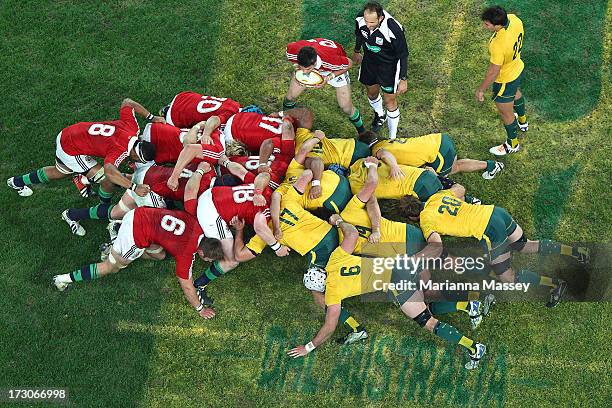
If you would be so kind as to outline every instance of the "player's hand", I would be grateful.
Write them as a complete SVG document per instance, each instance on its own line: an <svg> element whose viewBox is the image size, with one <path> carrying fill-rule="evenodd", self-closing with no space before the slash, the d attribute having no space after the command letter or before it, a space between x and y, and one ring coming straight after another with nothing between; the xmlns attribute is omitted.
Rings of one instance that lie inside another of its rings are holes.
<svg viewBox="0 0 612 408"><path fill-rule="evenodd" d="M376 243L380 242L381 236L381 235L379 230L374 230L370 235L368 239L368 242L373 244Z"/></svg>
<svg viewBox="0 0 612 408"><path fill-rule="evenodd" d="M300 345L288 351L288 355L294 358L302 357L307 355L308 353L304 345Z"/></svg>
<svg viewBox="0 0 612 408"><path fill-rule="evenodd" d="M200 138L200 143L203 145L212 145L213 143L212 137L209 134L203 133L201 139Z"/></svg>
<svg viewBox="0 0 612 408"><path fill-rule="evenodd" d="M274 235L275 239L280 240L283 238L283 234L281 229L279 228L275 228L274 231Z"/></svg>
<svg viewBox="0 0 612 408"><path fill-rule="evenodd" d="M437 175L437 172L432 167L428 166L424 166L424 168L429 171L430 171L436 175Z"/></svg>
<svg viewBox="0 0 612 408"><path fill-rule="evenodd" d="M360 65L362 61L363 57L364 56L360 53L354 53L352 57L352 60L355 65Z"/></svg>
<svg viewBox="0 0 612 408"><path fill-rule="evenodd" d="M339 214L333 214L329 219L329 223L334 226L336 226L343 220Z"/></svg>
<svg viewBox="0 0 612 408"><path fill-rule="evenodd" d="M372 156L369 156L364 159L365 164L366 163L373 163L377 165L378 167L379 161L376 157Z"/></svg>
<svg viewBox="0 0 612 408"><path fill-rule="evenodd" d="M138 196L143 197L147 195L150 191L150 186L146 184L140 184L136 187L135 191Z"/></svg>
<svg viewBox="0 0 612 408"><path fill-rule="evenodd" d="M484 102L484 92L482 90L478 89L475 93L475 99L479 102Z"/></svg>
<svg viewBox="0 0 612 408"><path fill-rule="evenodd" d="M204 308L198 312L201 317L207 320L213 318L216 314L213 308Z"/></svg>
<svg viewBox="0 0 612 408"><path fill-rule="evenodd" d="M152 120L150 121L153 123L159 123L166 124L166 120L163 117L159 116L154 116Z"/></svg>
<svg viewBox="0 0 612 408"><path fill-rule="evenodd" d="M260 173L266 172L269 173L271 172L271 167L266 164L267 165L262 165L258 167L257 172Z"/></svg>
<svg viewBox="0 0 612 408"><path fill-rule="evenodd" d="M205 174L206 173L209 172L212 168L210 164L206 162L200 162L197 167L197 169L203 170Z"/></svg>
<svg viewBox="0 0 612 408"><path fill-rule="evenodd" d="M399 166L393 166L390 171L389 178L389 179L398 180L405 177L405 175L404 173Z"/></svg>
<svg viewBox="0 0 612 408"><path fill-rule="evenodd" d="M253 195L253 204L258 207L261 207L266 206L267 203L265 197L261 194L257 194L257 193Z"/></svg>
<svg viewBox="0 0 612 408"><path fill-rule="evenodd" d="M282 245L276 252L275 250L276 255L280 257L283 257L289 255L291 249L284 245Z"/></svg>
<svg viewBox="0 0 612 408"><path fill-rule="evenodd" d="M324 132L320 130L315 130L312 135L321 141L326 138L326 136Z"/></svg>
<svg viewBox="0 0 612 408"><path fill-rule="evenodd" d="M177 191L179 183L177 178L173 177L170 177L166 183L169 189L173 191Z"/></svg>
<svg viewBox="0 0 612 408"><path fill-rule="evenodd" d="M240 219L238 216L234 216L230 221L230 226L237 230L243 230L245 225L245 224L244 220Z"/></svg>
<svg viewBox="0 0 612 408"><path fill-rule="evenodd" d="M404 93L407 92L407 80L400 80L397 88L396 93L397 94L399 95Z"/></svg>
<svg viewBox="0 0 612 408"><path fill-rule="evenodd" d="M312 200L320 198L322 194L322 189L320 185L318 186L311 186L309 193L309 199Z"/></svg>

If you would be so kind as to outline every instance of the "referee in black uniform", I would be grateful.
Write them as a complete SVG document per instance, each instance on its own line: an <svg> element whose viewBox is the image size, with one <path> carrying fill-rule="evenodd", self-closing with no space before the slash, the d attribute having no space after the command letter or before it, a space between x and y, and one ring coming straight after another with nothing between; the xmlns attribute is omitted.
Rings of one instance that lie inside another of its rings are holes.
<svg viewBox="0 0 612 408"><path fill-rule="evenodd" d="M356 18L356 40L355 51L352 59L355 64L361 64L359 74L359 81L367 87L368 100L375 112L375 116L372 126L372 131L379 132L387 119L390 139L394 139L397 135L400 113L396 99L396 94L401 94L407 91L407 63L409 51L402 26L377 2L368 2L361 13ZM383 99L387 110L386 114L383 108ZM382 88L383 97L379 94ZM362 46L364 55L361 54Z"/></svg>

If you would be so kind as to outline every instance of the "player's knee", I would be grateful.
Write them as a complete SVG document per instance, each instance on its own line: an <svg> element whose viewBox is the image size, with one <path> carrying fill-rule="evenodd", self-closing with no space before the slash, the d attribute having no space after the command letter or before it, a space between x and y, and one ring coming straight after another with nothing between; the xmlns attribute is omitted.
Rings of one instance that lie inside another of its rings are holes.
<svg viewBox="0 0 612 408"><path fill-rule="evenodd" d="M165 259L166 255L166 251L161 246L157 248L148 249L144 252L146 252L148 256L155 260L161 260Z"/></svg>
<svg viewBox="0 0 612 408"><path fill-rule="evenodd" d="M497 275L497 278L501 281L507 283L513 283L517 281L518 276L517 276L512 268L508 267L503 273Z"/></svg>
<svg viewBox="0 0 612 408"><path fill-rule="evenodd" d="M527 239L523 233L520 238L516 241L510 244L510 246L513 251L521 251L525 246L527 242Z"/></svg>
<svg viewBox="0 0 612 408"><path fill-rule="evenodd" d="M504 275L509 269L510 271L511 263L511 259L509 256L508 259L504 260L504 261L493 264L491 264L491 268L495 274L496 276L500 277Z"/></svg>
<svg viewBox="0 0 612 408"><path fill-rule="evenodd" d="M415 317L413 319L419 326L426 329L431 331L433 329L427 327L430 320L435 320L432 315L427 306L424 310Z"/></svg>

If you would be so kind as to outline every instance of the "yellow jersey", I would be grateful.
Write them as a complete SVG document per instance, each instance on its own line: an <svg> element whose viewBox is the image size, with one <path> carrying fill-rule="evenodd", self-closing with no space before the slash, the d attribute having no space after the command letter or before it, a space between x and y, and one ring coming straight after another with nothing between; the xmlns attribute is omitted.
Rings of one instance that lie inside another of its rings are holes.
<svg viewBox="0 0 612 408"><path fill-rule="evenodd" d="M327 306L338 304L344 299L363 294L374 292L381 289L381 283L389 283L391 275L391 269L386 269L379 274L375 273L372 264L372 258L362 258L348 253L340 246L333 251L327 264L326 269L327 275L325 293L325 302Z"/></svg>
<svg viewBox="0 0 612 408"><path fill-rule="evenodd" d="M280 227L284 237L278 242L291 248L302 256L308 253L319 244L330 230L332 226L326 222L316 217L307 211L299 204L300 198L300 194L291 186L286 195L291 199L285 200L281 203L280 222ZM257 235L250 240L246 246L253 252L260 254L267 244Z"/></svg>
<svg viewBox="0 0 612 408"><path fill-rule="evenodd" d="M440 148L442 133L436 133L412 138L398 138L391 140L381 140L375 143L372 147L372 154L375 155L379 150L383 148L393 154L399 164L417 167L421 167L425 164L432 163L436 160Z"/></svg>
<svg viewBox="0 0 612 408"><path fill-rule="evenodd" d="M399 165L406 177L396 180L389 177L391 168L389 166L381 162L378 168L378 176L379 180L378 185L375 191L375 197L383 199L399 199L406 195L412 195L417 196L414 192L414 187L417 180L423 172L429 170L403 165ZM357 194L363 186L367 177L367 169L364 164L364 159L358 159L350 168L350 174L348 177L353 194Z"/></svg>
<svg viewBox="0 0 612 408"><path fill-rule="evenodd" d="M508 14L508 21L507 25L492 35L489 41L490 62L502 67L495 81L498 83L505 83L513 81L520 75L524 68L524 63L521 58L521 54L524 36L523 23L515 14Z"/></svg>
<svg viewBox="0 0 612 408"><path fill-rule="evenodd" d="M343 220L355 226L359 233L359 237L354 252L356 254L362 254L362 247L367 244L372 231L371 222L366 209L366 204L361 201L355 194L340 214ZM380 227L381 243L399 243L401 247L405 248L406 238L407 240L406 224L389 220L381 216ZM343 239L343 235L340 229L340 243Z"/></svg>
<svg viewBox="0 0 612 408"><path fill-rule="evenodd" d="M457 237L473 237L479 240L482 239L485 230L493 212L494 205L477 205L469 204L456 197L452 191L448 190L442 190L431 196L427 201L420 215L420 226L426 240L432 232L436 232L441 235L445 235Z"/></svg>
<svg viewBox="0 0 612 408"><path fill-rule="evenodd" d="M310 182L306 187L305 192L298 199L298 201L302 207L309 210L313 210L317 208L323 207L325 202L334 194L340 183L340 177L335 173L327 170L322 173L321 184L321 197L313 200L308 198L311 186ZM304 170L304 167L300 165L293 159L287 170L285 181L274 191L278 192L285 200L286 192L290 190L295 190L292 184L294 183Z"/></svg>
<svg viewBox="0 0 612 408"><path fill-rule="evenodd" d="M350 167L355 150L356 143L355 139L329 138L326 137L316 145L308 155L308 157L317 157L321 158L324 165L327 166L331 164L338 164L346 168ZM296 148L295 153L297 154L302 144L315 136L309 129L298 128L296 135Z"/></svg>

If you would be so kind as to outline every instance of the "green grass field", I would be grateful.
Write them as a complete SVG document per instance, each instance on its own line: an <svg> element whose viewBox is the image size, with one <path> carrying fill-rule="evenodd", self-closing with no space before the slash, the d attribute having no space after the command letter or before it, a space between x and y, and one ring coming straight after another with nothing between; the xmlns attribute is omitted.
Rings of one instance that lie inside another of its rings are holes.
<svg viewBox="0 0 612 408"><path fill-rule="evenodd" d="M324 319L300 283L305 261L295 256L280 260L268 252L211 285L209 292L216 300L217 318L206 323L188 308L174 277L172 262L138 261L122 273L60 294L50 285L51 277L95 260L106 235L104 223L86 222L87 236L73 237L59 215L65 208L91 205L95 200L80 199L69 180L38 188L32 197L22 199L4 186L0 195L0 229L4 238L0 259L0 388L68 388L71 407L411 406L605 407L612 405L612 339L608 249L612 226L610 183L612 5L603 0L585 2L512 0L503 3L524 20L526 37L522 54L527 67L524 88L530 125L519 154L506 158L507 170L490 182L473 173L457 177L475 196L507 208L530 236L605 244L597 280L566 268L559 274L608 302L579 302L582 295L572 286L567 301L551 311L540 302L500 303L474 336L490 348L478 371L463 371L464 353L424 332L391 305L350 300L347 305L372 336L367 342L346 348L330 343L300 361L289 360L284 351L311 338ZM353 17L363 2L216 0L170 2L129 0L104 2L5 0L0 9L0 64L3 80L0 107L0 174L4 179L54 162L55 135L65 126L80 121L115 118L122 98L129 97L156 111L182 89L231 98L246 104L256 103L269 111L280 108L291 70L283 52L288 41L322 35L340 40L350 52L353 46ZM472 96L487 67L486 33L477 17L485 1L454 1L390 0L384 5L404 25L411 50L408 94L401 98L402 132L413 136L439 131L451 133L462 157L488 158L488 148L504 139L504 133L492 102L477 104ZM315 111L316 126L337 137L351 136L354 130L338 109L331 89L305 94L299 101ZM372 115L354 69L352 98L370 123ZM470 326L463 315L444 319L467 333ZM197 272L206 266L198 261Z"/></svg>

